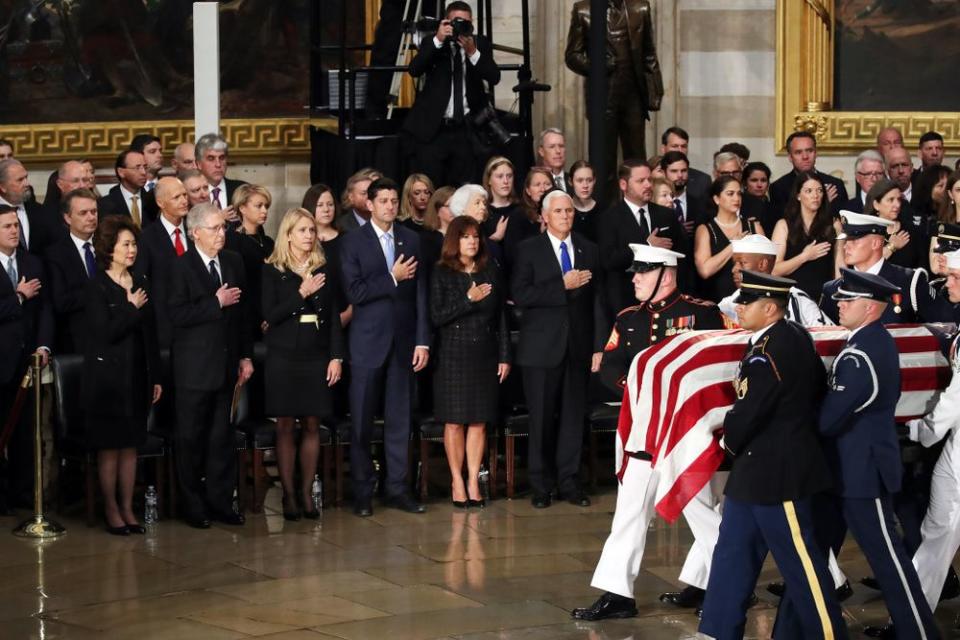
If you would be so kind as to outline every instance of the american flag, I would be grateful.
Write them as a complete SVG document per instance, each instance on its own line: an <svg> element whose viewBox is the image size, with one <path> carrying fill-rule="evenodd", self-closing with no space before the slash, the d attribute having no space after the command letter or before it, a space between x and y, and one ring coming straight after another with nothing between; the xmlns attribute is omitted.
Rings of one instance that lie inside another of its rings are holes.
<svg viewBox="0 0 960 640"><path fill-rule="evenodd" d="M697 331L679 334L636 355L629 370L617 428L617 473L620 479L630 458L623 453L645 451L652 455L652 465L660 474L656 498L656 510L670 523L677 519L685 506L709 480L721 463L724 455L718 443L724 417L737 397L732 384L751 333L743 330ZM900 353L902 391L896 413L898 422L921 416L930 411L950 377L949 363L942 353L940 330L923 325L887 325ZM848 338L848 331L840 327L817 327L809 329L827 371Z"/></svg>

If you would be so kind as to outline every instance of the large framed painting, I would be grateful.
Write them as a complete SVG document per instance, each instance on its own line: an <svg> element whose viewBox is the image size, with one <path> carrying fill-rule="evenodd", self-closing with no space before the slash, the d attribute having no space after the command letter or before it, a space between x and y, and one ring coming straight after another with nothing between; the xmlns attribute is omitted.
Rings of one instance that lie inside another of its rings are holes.
<svg viewBox="0 0 960 640"><path fill-rule="evenodd" d="M777 0L777 29L776 136L779 151L791 131L808 130L816 134L819 148L824 153L849 154L874 146L877 132L888 125L901 129L907 146L915 149L920 135L932 129L943 134L948 153L960 152L960 85L956 71L960 66L960 42L955 35L960 29L960 2L941 0Z"/></svg>
<svg viewBox="0 0 960 640"><path fill-rule="evenodd" d="M151 132L160 137L166 149L193 138L193 41L191 0L0 0L0 137L11 139L21 159L50 162L71 158L112 159L136 133ZM350 41L363 42L368 28L364 20L369 1L289 0L227 0L219 3L222 131L231 146L231 155L243 157L309 157L311 42L339 39L338 27L345 22L354 33L347 34ZM322 24L317 17L321 5L326 15ZM348 12L347 21L340 20L339 12Z"/></svg>

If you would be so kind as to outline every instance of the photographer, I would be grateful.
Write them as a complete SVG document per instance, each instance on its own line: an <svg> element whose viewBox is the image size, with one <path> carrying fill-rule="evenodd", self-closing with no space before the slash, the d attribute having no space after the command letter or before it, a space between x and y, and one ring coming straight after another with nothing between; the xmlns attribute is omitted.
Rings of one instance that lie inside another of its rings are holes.
<svg viewBox="0 0 960 640"><path fill-rule="evenodd" d="M483 81L494 87L500 80L500 72L493 59L491 45L485 38L474 36L471 7L465 2L455 1L450 3L435 35L422 41L418 53L410 64L409 71L414 78L426 77L403 126L403 131L409 137L412 160L411 171L427 174L438 185L459 185L466 182L476 182L485 157L478 157L474 126L475 119L489 105Z"/></svg>

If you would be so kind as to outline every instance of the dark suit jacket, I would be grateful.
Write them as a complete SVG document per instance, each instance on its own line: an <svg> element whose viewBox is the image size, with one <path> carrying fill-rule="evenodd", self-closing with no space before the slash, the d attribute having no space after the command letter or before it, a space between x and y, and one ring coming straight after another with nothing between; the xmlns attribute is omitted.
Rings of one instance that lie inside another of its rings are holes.
<svg viewBox="0 0 960 640"><path fill-rule="evenodd" d="M125 290L120 287L104 272L99 270L92 279L87 279L82 290L85 299L84 324L85 335L83 379L84 401L88 415L120 417L131 417L144 414L146 410L133 404L136 399L151 398L153 384L161 383L160 359L154 323L152 296L140 310L128 302ZM134 275L133 290L143 289L151 296L145 277ZM137 393L133 387L134 381L145 381L146 393Z"/></svg>
<svg viewBox="0 0 960 640"><path fill-rule="evenodd" d="M40 346L52 347L54 338L53 317L49 302L49 294L43 286L38 295L20 304L14 287L4 271L0 276L0 385L6 385L23 374L25 359ZM37 278L44 284L48 283L41 259L18 247L16 254L18 275L28 281Z"/></svg>
<svg viewBox="0 0 960 640"><path fill-rule="evenodd" d="M173 261L169 284L168 298L170 318L173 328L172 354L174 375L177 387L206 391L213 391L235 384L240 358L252 358L252 343L250 333L246 329L249 325L246 299L241 294L240 303L221 309L215 296L216 288L207 268L195 247L191 247L181 258ZM223 249L219 254L222 282L245 289L246 284L244 267L240 255Z"/></svg>
<svg viewBox="0 0 960 640"><path fill-rule="evenodd" d="M357 220L353 209L351 209L338 216L335 222L336 228L343 233L355 230L361 226Z"/></svg>
<svg viewBox="0 0 960 640"><path fill-rule="evenodd" d="M688 168L688 181L686 189L688 197L692 197L702 202L710 202L710 198L709 194L713 181L712 177L708 174L692 167Z"/></svg>
<svg viewBox="0 0 960 640"><path fill-rule="evenodd" d="M265 341L269 349L301 358L317 354L326 354L333 359L344 359L344 344L339 312L336 307L335 286L331 279L329 265L316 269L314 273L322 272L327 275L326 283L316 293L305 299L298 293L303 280L296 272L281 271L272 265L264 265L261 273L262 283L261 312L269 327L265 335ZM318 315L317 324L300 322L300 315Z"/></svg>
<svg viewBox="0 0 960 640"><path fill-rule="evenodd" d="M344 235L341 244L341 271L345 293L354 310L349 333L349 347L351 362L363 367L374 368L382 366L392 349L401 361L411 362L415 346L427 346L431 345L428 302L428 286L419 235L399 224L393 224L395 256L417 256L418 268L415 277L395 284L386 264L381 244L370 222L355 231Z"/></svg>
<svg viewBox="0 0 960 640"><path fill-rule="evenodd" d="M403 130L411 134L421 142L429 142L438 132L452 91L453 71L453 48L450 43L444 43L439 49L434 45L433 38L429 37L421 42L419 51L408 67L410 75L415 78L426 76L425 83L417 95L403 126ZM475 67L467 58L464 65L464 77L468 106L473 114L483 109L488 103L483 81L495 86L500 81L500 71L494 60L490 43L485 37L477 37L477 46L481 56Z"/></svg>
<svg viewBox="0 0 960 640"><path fill-rule="evenodd" d="M172 343L173 331L169 311L169 280L173 263L177 258L176 252L163 224L159 223L145 227L141 234L137 259L133 269L135 274L146 276L150 287L151 299L154 303L154 311L158 336L158 342L161 349L169 349ZM185 250L193 247L193 243L188 234L183 234Z"/></svg>
<svg viewBox="0 0 960 640"><path fill-rule="evenodd" d="M888 304L881 318L883 324L925 322L937 322L942 312L939 305L930 290L927 273L922 269L911 269L902 267L885 260L879 272L880 276L901 289L898 295L899 302L895 304ZM833 321L839 324L838 304L832 298L839 288L840 278L824 283L819 308Z"/></svg>
<svg viewBox="0 0 960 640"><path fill-rule="evenodd" d="M50 219L41 205L34 200L29 200L24 203L25 210L30 229L29 247L22 232L20 236L20 247L37 256L41 256L47 247L61 237L65 226L61 217Z"/></svg>
<svg viewBox="0 0 960 640"><path fill-rule="evenodd" d="M628 244L647 244L647 238L642 236L639 224L626 203L622 201L613 205L600 215L598 230L598 241L602 267L606 272L606 298L612 312L615 313L628 306L634 304L632 277L626 270L633 262L633 254ZM657 234L669 238L673 241L673 250L689 255L687 250L688 242L684 232L673 210L651 203L647 205L653 229L667 229ZM689 271L689 266L684 264L688 260L682 260L681 271L685 269Z"/></svg>
<svg viewBox="0 0 960 640"><path fill-rule="evenodd" d="M602 352L609 329L605 307L602 300L603 278L597 246L582 236L573 234L572 268L590 271L594 276L589 283L575 290L567 291L564 286L561 268L547 232L521 242L519 246L512 274L511 291L514 302L521 313L519 342L515 361L519 366L556 367L567 355L574 363L589 367L591 354Z"/></svg>
<svg viewBox="0 0 960 640"><path fill-rule="evenodd" d="M850 211L856 213L863 213L864 204L859 195L857 195L854 197L849 199L841 206L841 210Z"/></svg>
<svg viewBox="0 0 960 640"><path fill-rule="evenodd" d="M788 200L796 178L796 172L792 170L779 178L770 185L769 192L771 200L781 212L784 209ZM816 174L826 186L831 184L837 187L838 197L830 203L832 213L836 216L849 199L847 191L843 181L830 175L817 171Z"/></svg>
<svg viewBox="0 0 960 640"><path fill-rule="evenodd" d="M106 196L101 197L98 202L98 213L101 217L105 215L121 215L131 217L119 184L112 187ZM146 228L151 223L157 220L159 212L154 193L141 189L139 203L142 227Z"/></svg>
<svg viewBox="0 0 960 640"><path fill-rule="evenodd" d="M87 332L84 319L85 289L89 279L84 261L81 258L73 241L69 235L48 248L45 255L52 306L56 321L56 331L55 352L59 354L82 354Z"/></svg>
<svg viewBox="0 0 960 640"><path fill-rule="evenodd" d="M809 334L798 324L782 319L768 329L743 355L736 384L737 399L724 419L724 445L734 458L724 494L741 501L760 504L772 504L808 497L831 486L831 480L817 434L818 408L825 392L826 373Z"/></svg>
<svg viewBox="0 0 960 640"><path fill-rule="evenodd" d="M224 181L228 206L232 204L235 191L242 185L249 184L245 181L232 179L225 176Z"/></svg>

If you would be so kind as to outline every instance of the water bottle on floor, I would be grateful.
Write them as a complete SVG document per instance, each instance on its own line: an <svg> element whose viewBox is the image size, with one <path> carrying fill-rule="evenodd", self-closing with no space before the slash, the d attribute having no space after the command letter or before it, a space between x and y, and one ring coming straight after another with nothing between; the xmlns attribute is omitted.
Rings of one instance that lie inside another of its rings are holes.
<svg viewBox="0 0 960 640"><path fill-rule="evenodd" d="M152 525L158 522L157 492L154 486L150 485L147 489L145 495L145 504L144 523L147 525Z"/></svg>
<svg viewBox="0 0 960 640"><path fill-rule="evenodd" d="M316 473L311 488L311 498L314 511L318 512L322 511L323 505L323 495L322 482Z"/></svg>
<svg viewBox="0 0 960 640"><path fill-rule="evenodd" d="M478 478L482 499L487 500L490 498L489 476L490 476L489 470L484 467L478 472Z"/></svg>
<svg viewBox="0 0 960 640"><path fill-rule="evenodd" d="M232 504L232 509L234 513L239 514L240 512L240 506L239 501L238 492L235 487L233 491Z"/></svg>

